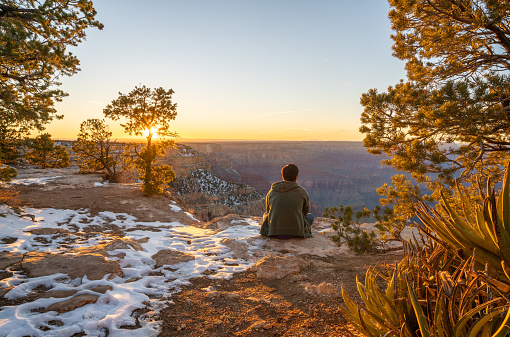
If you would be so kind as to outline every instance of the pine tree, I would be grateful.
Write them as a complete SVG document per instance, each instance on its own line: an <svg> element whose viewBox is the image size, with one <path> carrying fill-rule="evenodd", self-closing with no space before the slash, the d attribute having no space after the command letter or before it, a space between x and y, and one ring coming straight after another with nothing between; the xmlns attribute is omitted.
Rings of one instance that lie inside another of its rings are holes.
<svg viewBox="0 0 510 337"><path fill-rule="evenodd" d="M38 136L35 139L27 141L29 150L25 157L31 164L38 165L42 168L62 168L70 166L69 155L64 146L54 144L50 134L45 133Z"/></svg>
<svg viewBox="0 0 510 337"><path fill-rule="evenodd" d="M122 118L126 120L126 124L121 124L129 135L143 136L145 132L146 142L145 146L141 151L136 154L138 158L135 162L140 174L139 178L143 180L142 189L145 195L153 195L161 192L160 184L164 182L169 182L173 179L174 171L168 168L157 171L158 179L153 178L153 168L156 158L163 156L166 150L173 143L163 140L164 137L175 137L177 133L170 131L170 122L175 119L177 114L176 110L177 104L172 103L172 95L174 92L172 89L166 90L160 87L153 90L145 86L136 87L126 95L119 92L119 97L111 102L103 111L106 117L116 120ZM157 142L152 141L155 134L162 139ZM167 177L162 180L160 176L164 171Z"/></svg>
<svg viewBox="0 0 510 337"><path fill-rule="evenodd" d="M96 119L88 119L80 124L80 131L77 137L77 142L72 146L72 150L76 158L75 159L78 164L81 173L95 172L103 170L107 171L107 180L111 182L119 182L120 157L122 150L122 146L115 144L111 141L112 134L104 120Z"/></svg>
<svg viewBox="0 0 510 337"><path fill-rule="evenodd" d="M380 93L373 89L362 95L361 103L364 107L360 131L365 134L364 144L370 152L389 156L383 162L400 171L409 171L415 180L424 184L433 192L432 196L437 199L444 186L453 186L455 178L471 181L477 173L495 180L501 176L503 164L510 156L510 3L503 1L475 0L390 0L391 9L389 16L392 24L395 56L405 61L408 79L388 88L387 92Z"/></svg>

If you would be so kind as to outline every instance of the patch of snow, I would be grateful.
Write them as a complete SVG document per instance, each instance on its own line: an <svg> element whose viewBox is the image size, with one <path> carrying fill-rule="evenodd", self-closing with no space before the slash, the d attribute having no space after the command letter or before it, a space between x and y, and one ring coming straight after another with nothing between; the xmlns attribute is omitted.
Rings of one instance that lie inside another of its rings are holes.
<svg viewBox="0 0 510 337"><path fill-rule="evenodd" d="M21 253L40 251L56 253L76 248L89 247L112 240L111 233L97 233L85 236L82 231L89 226L117 225L126 234L125 238L133 240L140 239L143 250L119 249L109 252L109 259L119 261L123 274L110 280L106 276L100 280L88 280L87 277L72 279L65 274L59 274L30 278L16 270L9 270L13 275L0 281L0 288L14 287L4 296L10 299L23 298L39 285L54 290L76 290L80 294L93 294L99 296L96 302L59 314L53 311L43 313L33 311L70 298L43 298L17 305L5 306L0 313L0 335L8 331L8 336L70 336L81 332L91 336L155 336L159 333L160 322L156 321L157 312L169 302L169 298L184 285L190 284L189 279L206 275L213 279L230 279L234 273L245 271L255 262L236 258L227 246L220 243L226 238L237 239L247 243L250 251L261 250L265 239L245 240L258 236L259 225L248 217L249 225L243 224L236 225L219 232L184 225L178 222L141 222L131 215L103 211L94 217L86 210L36 209L26 208L21 211L28 216L20 216L5 206L0 206L0 238L17 238L15 242L7 240L0 242L0 250ZM162 249L178 250L194 256L195 260L157 268L152 256ZM64 238L60 235L34 235L27 231L36 228L59 228L69 230L72 234ZM121 329L126 325L135 325L134 310L148 307L148 312L139 317L140 328L131 330ZM113 288L102 294L88 290L100 285ZM62 325L51 325L51 321L62 321ZM44 237L44 244L38 238ZM190 213L186 214L196 220Z"/></svg>
<svg viewBox="0 0 510 337"><path fill-rule="evenodd" d="M197 219L189 212L185 212L186 215L190 218L195 221L199 222L201 221Z"/></svg>
<svg viewBox="0 0 510 337"><path fill-rule="evenodd" d="M33 178L17 179L13 179L10 183L14 185L18 184L21 185L31 185L33 184L44 185L53 180L56 179L60 178L62 176L57 176L53 177L47 177Z"/></svg>
<svg viewBox="0 0 510 337"><path fill-rule="evenodd" d="M179 206L171 204L169 204L170 207L172 211L177 212L181 211L182 210Z"/></svg>

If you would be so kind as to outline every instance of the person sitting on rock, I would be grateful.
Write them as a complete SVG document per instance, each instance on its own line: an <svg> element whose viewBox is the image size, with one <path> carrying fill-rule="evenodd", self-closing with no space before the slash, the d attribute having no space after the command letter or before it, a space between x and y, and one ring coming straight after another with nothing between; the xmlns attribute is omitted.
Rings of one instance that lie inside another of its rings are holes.
<svg viewBox="0 0 510 337"><path fill-rule="evenodd" d="M288 164L282 168L281 172L283 180L272 184L271 188L266 197L266 211L263 217L263 223L260 230L260 235L281 239L286 239L300 237L304 238L311 237L311 226L314 220L313 215L309 213L310 205L310 200L307 191L296 182L298 176L299 170L297 166L293 164Z"/></svg>

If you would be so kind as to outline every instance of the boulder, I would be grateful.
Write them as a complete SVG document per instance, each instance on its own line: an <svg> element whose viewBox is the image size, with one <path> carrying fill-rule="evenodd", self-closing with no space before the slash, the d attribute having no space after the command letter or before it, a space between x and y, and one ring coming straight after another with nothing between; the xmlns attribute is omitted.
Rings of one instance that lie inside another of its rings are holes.
<svg viewBox="0 0 510 337"><path fill-rule="evenodd" d="M164 265L171 265L192 260L196 257L187 253L166 249L164 249L159 251L151 257L156 263L156 269Z"/></svg>
<svg viewBox="0 0 510 337"><path fill-rule="evenodd" d="M6 251L1 251L0 254L0 269L3 270L12 265L20 262L23 258L23 254L21 253L14 253Z"/></svg>
<svg viewBox="0 0 510 337"><path fill-rule="evenodd" d="M305 291L310 294L314 295L327 296L337 296L339 293L338 288L333 285L329 283L324 282L318 285L306 284L305 287Z"/></svg>
<svg viewBox="0 0 510 337"><path fill-rule="evenodd" d="M295 238L286 240L272 239L267 239L264 250L285 254L304 255L312 255L322 257L327 257L335 255L342 251L342 248L337 245L330 237L334 234L330 232L326 233L316 233L310 238Z"/></svg>
<svg viewBox="0 0 510 337"><path fill-rule="evenodd" d="M59 314L67 312L72 311L87 304L94 303L96 302L99 296L97 295L85 294L81 294L83 295L78 295L67 300L60 302L55 303L51 305L44 309L44 312L57 311Z"/></svg>
<svg viewBox="0 0 510 337"><path fill-rule="evenodd" d="M244 217L236 214L228 214L228 215L216 218L209 222L205 223L199 223L193 224L193 226L203 228L215 230L224 230L232 226L243 224L248 225Z"/></svg>
<svg viewBox="0 0 510 337"><path fill-rule="evenodd" d="M290 256L267 256L256 263L256 264L249 268L249 270L255 273L257 277L261 278L276 279L280 279L288 275L298 273L305 267L309 264L306 260L298 257L289 255Z"/></svg>
<svg viewBox="0 0 510 337"><path fill-rule="evenodd" d="M62 254L50 254L31 252L26 254L21 264L22 269L26 271L28 277L37 277L51 275L58 273L66 274L71 278L80 278L86 275L89 280L95 280L102 279L105 275L110 274L110 279L118 275L121 276L122 272L118 261L106 260L104 256L97 254L82 254L78 255Z"/></svg>
<svg viewBox="0 0 510 337"><path fill-rule="evenodd" d="M48 235L63 234L67 234L72 233L68 230L63 228L38 228L27 231L34 235Z"/></svg>

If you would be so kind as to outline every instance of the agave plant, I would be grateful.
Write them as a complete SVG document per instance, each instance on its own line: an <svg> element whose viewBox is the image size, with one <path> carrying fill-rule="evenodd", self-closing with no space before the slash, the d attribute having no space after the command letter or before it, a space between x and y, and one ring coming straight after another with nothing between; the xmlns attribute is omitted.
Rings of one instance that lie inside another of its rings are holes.
<svg viewBox="0 0 510 337"><path fill-rule="evenodd" d="M490 187L490 180L487 181L487 195L483 194L482 189L479 187L483 205L475 204L464 194L461 187L457 184L458 194L463 207L464 218L456 212L443 195L441 205L449 217L442 217L439 213L422 203L417 207L417 214L421 221L432 233L425 231L428 235L433 235L434 239L447 249L455 253L461 258L473 256L476 262L476 269L483 269L488 264L496 285L506 292L510 291L510 245L510 162L505 173L500 194L496 201L495 193Z"/></svg>
<svg viewBox="0 0 510 337"><path fill-rule="evenodd" d="M510 322L510 301L506 295L491 283L491 278L483 273L473 272L474 258L462 260L439 245L434 244L420 250L412 247L406 249L405 257L394 268L381 271L375 266L368 269L364 283L357 281L358 291L363 303L359 304L354 301L341 289L345 305L342 309L344 315L357 330L366 336L407 336L411 337L446 336L461 337L487 336L502 337L507 335Z"/></svg>
<svg viewBox="0 0 510 337"><path fill-rule="evenodd" d="M428 238L420 244L415 240L404 248L404 259L391 268L382 271L376 267L368 268L364 283L357 281L359 294L363 303L356 303L342 290L345 306L342 310L345 316L359 332L367 336L440 336L468 337L483 336L503 337L509 334L510 320L510 298L506 295L510 290L509 264L510 259L510 177L508 166L498 200L487 181L487 195L482 195L483 205L473 204L462 192L462 188L458 186L460 200L463 206L463 217L453 209L446 198L442 198L442 206L448 216L443 216L424 204L419 205L418 214L424 225L422 229Z"/></svg>

